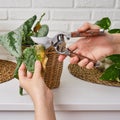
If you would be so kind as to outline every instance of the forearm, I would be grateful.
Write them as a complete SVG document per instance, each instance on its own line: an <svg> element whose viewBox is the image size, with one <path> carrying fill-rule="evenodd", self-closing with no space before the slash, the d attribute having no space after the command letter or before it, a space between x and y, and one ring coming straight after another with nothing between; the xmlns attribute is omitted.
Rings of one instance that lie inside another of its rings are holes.
<svg viewBox="0 0 120 120"><path fill-rule="evenodd" d="M47 102L49 101L43 100L45 101L41 100L44 102L39 101L34 103L35 113L35 120L55 120L56 118L55 117L55 113L53 103L53 101Z"/></svg>

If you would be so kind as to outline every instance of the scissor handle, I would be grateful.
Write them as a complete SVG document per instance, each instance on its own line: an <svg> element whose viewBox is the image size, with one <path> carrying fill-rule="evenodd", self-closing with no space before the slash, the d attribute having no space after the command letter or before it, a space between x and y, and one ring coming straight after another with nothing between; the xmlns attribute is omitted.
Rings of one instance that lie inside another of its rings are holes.
<svg viewBox="0 0 120 120"><path fill-rule="evenodd" d="M89 30L88 30L84 32L74 31L76 32L71 32L71 37L90 37L104 35L105 34L103 29L91 29Z"/></svg>

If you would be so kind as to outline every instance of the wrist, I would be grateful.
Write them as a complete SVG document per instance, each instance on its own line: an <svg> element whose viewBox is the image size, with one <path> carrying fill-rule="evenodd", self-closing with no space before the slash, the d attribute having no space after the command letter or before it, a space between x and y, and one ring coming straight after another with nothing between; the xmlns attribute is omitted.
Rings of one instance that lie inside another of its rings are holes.
<svg viewBox="0 0 120 120"><path fill-rule="evenodd" d="M112 40L113 53L114 54L120 54L120 34L112 34L113 39Z"/></svg>

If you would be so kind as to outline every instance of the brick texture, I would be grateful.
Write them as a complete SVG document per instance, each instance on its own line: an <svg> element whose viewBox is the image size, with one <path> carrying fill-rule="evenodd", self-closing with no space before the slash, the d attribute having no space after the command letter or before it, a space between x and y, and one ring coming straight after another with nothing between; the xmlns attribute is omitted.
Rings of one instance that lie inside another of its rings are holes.
<svg viewBox="0 0 120 120"><path fill-rule="evenodd" d="M74 6L73 5L73 0L33 0L33 7L44 7L48 8L46 7L50 8L48 7L53 8L63 8L61 7L66 8Z"/></svg>
<svg viewBox="0 0 120 120"><path fill-rule="evenodd" d="M36 14L38 17L38 18L45 12L46 14L42 21L42 24L48 24L49 26L50 31L48 36L52 37L55 34L62 31L71 31L75 30L79 27L85 22L90 22L94 23L95 21L100 19L104 17L109 17L112 21L112 27L115 28L120 28L120 0L0 0L0 33L8 32L9 31L15 29L21 25L25 20L31 17ZM4 50L3 53L4 55Z"/></svg>
<svg viewBox="0 0 120 120"><path fill-rule="evenodd" d="M0 19L2 20L6 20L8 16L7 15L7 10L0 10Z"/></svg>
<svg viewBox="0 0 120 120"><path fill-rule="evenodd" d="M69 20L67 21L72 20L76 20L74 21L78 20L76 21L81 20L89 20L90 18L90 14L91 12L87 10L55 10L52 15L52 19L55 20Z"/></svg>
<svg viewBox="0 0 120 120"><path fill-rule="evenodd" d="M49 19L49 15L47 11L48 10L42 10L36 9L38 10L32 9L16 9L18 10L11 9L13 10L9 10L9 19L18 20L23 20L24 18L24 20L29 18L33 16L33 15L37 15L37 17L39 17L44 13L46 13L45 17L42 19L47 20Z"/></svg>
<svg viewBox="0 0 120 120"><path fill-rule="evenodd" d="M13 8L22 7L31 7L31 0L0 0L0 7L3 8L8 8L15 7Z"/></svg>
<svg viewBox="0 0 120 120"><path fill-rule="evenodd" d="M93 8L113 8L115 3L115 0L76 0L75 5L76 7L80 7L80 8L82 7L85 8L83 7L88 8L86 7Z"/></svg>

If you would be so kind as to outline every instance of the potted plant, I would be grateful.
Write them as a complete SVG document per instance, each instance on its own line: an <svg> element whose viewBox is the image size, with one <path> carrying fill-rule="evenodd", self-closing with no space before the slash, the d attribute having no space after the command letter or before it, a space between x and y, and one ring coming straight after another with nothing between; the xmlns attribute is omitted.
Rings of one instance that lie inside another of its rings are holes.
<svg viewBox="0 0 120 120"><path fill-rule="evenodd" d="M49 28L47 24L41 24L41 20L45 14L46 13L42 14L39 20L35 23L37 16L35 15L27 20L19 27L16 30L12 31L11 31L0 36L0 44L9 51L11 55L13 55L16 59L17 64L14 73L14 77L18 79L18 70L21 64L24 63L25 63L27 70L33 73L34 71L34 65L36 60L40 60L42 64L43 68L42 74L44 78L46 84L50 89L59 87L60 83L60 79L62 71L62 68L63 64L58 61L58 55L52 46L46 49L44 44L39 45L32 40L30 36L41 37L47 36L48 32L49 32ZM23 90L20 86L20 94L23 95ZM7 67L6 65L5 67Z"/></svg>

